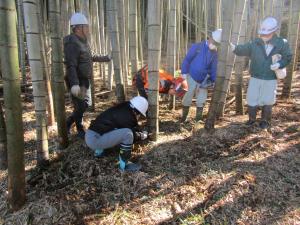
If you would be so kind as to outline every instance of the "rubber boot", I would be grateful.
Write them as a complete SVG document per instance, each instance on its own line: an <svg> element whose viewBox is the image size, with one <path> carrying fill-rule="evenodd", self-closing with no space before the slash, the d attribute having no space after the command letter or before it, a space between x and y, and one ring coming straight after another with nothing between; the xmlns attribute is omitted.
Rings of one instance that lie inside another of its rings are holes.
<svg viewBox="0 0 300 225"><path fill-rule="evenodd" d="M257 107L255 106L248 106L248 111L249 119L246 123L246 125L250 126L254 124L256 121Z"/></svg>
<svg viewBox="0 0 300 225"><path fill-rule="evenodd" d="M98 158L102 158L104 155L104 150L102 149L96 149L94 153L94 157Z"/></svg>
<svg viewBox="0 0 300 225"><path fill-rule="evenodd" d="M182 111L182 115L181 122L185 122L187 119L188 114L189 112L189 108L191 107L187 106L183 106Z"/></svg>
<svg viewBox="0 0 300 225"><path fill-rule="evenodd" d="M130 158L131 157L132 145L128 144L121 144L120 146L119 163L119 167L121 171L135 172L140 170L141 169L141 165L133 163L128 161Z"/></svg>
<svg viewBox="0 0 300 225"><path fill-rule="evenodd" d="M267 129L269 128L271 124L272 110L272 105L264 105L262 108L262 117L259 125L261 129Z"/></svg>
<svg viewBox="0 0 300 225"><path fill-rule="evenodd" d="M204 107L197 107L195 120L196 120L197 123L199 121L202 120L203 108Z"/></svg>

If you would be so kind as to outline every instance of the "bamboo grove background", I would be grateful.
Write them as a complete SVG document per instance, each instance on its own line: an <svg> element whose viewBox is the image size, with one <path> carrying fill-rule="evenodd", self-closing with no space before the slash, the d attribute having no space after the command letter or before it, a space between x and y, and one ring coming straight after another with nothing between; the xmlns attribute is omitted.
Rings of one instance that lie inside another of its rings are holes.
<svg viewBox="0 0 300 225"><path fill-rule="evenodd" d="M173 74L179 69L183 58L192 43L204 40L217 28L223 28L222 41L219 54L218 74L205 127L213 130L216 120L224 115L228 95L233 95L237 114L244 114L244 84L243 77L247 72L249 61L246 57L235 57L230 50L228 43L241 44L257 36L258 22L267 15L274 15L281 23L280 35L288 39L294 55L293 61L288 68L288 77L284 80L281 97L288 99L291 93L293 77L299 58L299 35L300 1L295 0L130 0L0 0L0 30L1 73L4 102L0 109L0 165L4 170L8 165L9 179L9 202L16 209L25 203L24 145L22 121L22 103L21 94L31 95L35 106L37 163L41 165L49 161L48 140L48 126L57 125L58 148L63 149L69 146L65 120L65 95L62 38L70 33L69 19L74 12L83 12L90 22L90 34L89 41L93 52L112 55L113 60L108 64L96 64L92 80L92 107L95 108L95 88L94 79L100 79L102 87L109 91L114 91L119 102L129 99L128 93L133 76L143 65L148 64L149 72L149 126L153 134L153 139L157 140L159 131L158 120L159 104L158 81L158 71L160 67ZM170 98L170 107L175 108L175 98Z"/></svg>

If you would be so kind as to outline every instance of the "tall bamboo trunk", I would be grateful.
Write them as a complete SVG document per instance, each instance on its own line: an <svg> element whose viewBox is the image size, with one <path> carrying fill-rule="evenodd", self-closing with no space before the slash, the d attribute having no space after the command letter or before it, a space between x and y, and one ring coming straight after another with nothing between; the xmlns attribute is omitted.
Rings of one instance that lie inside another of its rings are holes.
<svg viewBox="0 0 300 225"><path fill-rule="evenodd" d="M125 92L123 83L121 65L120 52L119 35L118 26L117 15L117 11L116 7L117 3L116 0L112 0L107 2L107 11L109 19L108 22L112 48L112 55L114 67L114 75L116 86L116 94L118 102L122 102L125 101Z"/></svg>
<svg viewBox="0 0 300 225"><path fill-rule="evenodd" d="M149 93L148 97L149 105L149 115L148 119L149 119L150 130L153 134L152 138L156 141L158 139L159 129L158 117L159 113L158 90L159 70L161 45L161 9L160 7L161 5L159 0L148 0L148 9L147 7L148 13L148 67L149 89Z"/></svg>
<svg viewBox="0 0 300 225"><path fill-rule="evenodd" d="M46 28L47 22L46 18L47 12L47 5L41 1L37 1L37 13L39 24L38 24L40 31L41 60L42 66L43 75L46 82L46 89L47 93L46 97L47 103L47 115L48 125L52 127L55 123L54 107L50 75L50 66L49 68L50 62L50 57L48 54L50 47L48 37L47 26Z"/></svg>
<svg viewBox="0 0 300 225"><path fill-rule="evenodd" d="M54 94L55 111L57 123L58 135L58 141L61 148L66 148L68 145L68 139L66 123L65 104L65 99L64 95L65 91L64 82L63 59L62 46L61 27L59 22L60 14L59 0L51 0L49 3L49 12L50 28L51 42L52 52L51 56L52 56L51 70L52 80L52 84L55 95Z"/></svg>
<svg viewBox="0 0 300 225"><path fill-rule="evenodd" d="M222 103L221 101L222 95L226 95L227 89L229 82L228 78L226 77L226 73L223 71L226 71L226 62L228 50L228 45L230 38L234 11L235 5L235 1L233 5L231 0L223 0L222 4L223 8L223 12L222 19L223 22L222 27L222 36L220 49L218 55L218 64L217 69L218 73L214 90L211 103L209 108L208 117L205 124L205 129L213 129L218 115L218 111Z"/></svg>
<svg viewBox="0 0 300 225"><path fill-rule="evenodd" d="M133 76L138 70L138 50L137 45L138 41L137 28L137 1L135 0L129 0L129 48L131 67L131 74L132 78Z"/></svg>
<svg viewBox="0 0 300 225"><path fill-rule="evenodd" d="M271 16L273 15L273 0L266 0L262 1L264 2L264 16L262 17Z"/></svg>
<svg viewBox="0 0 300 225"><path fill-rule="evenodd" d="M0 104L0 170L6 170L7 168L7 147L6 128L4 116L2 108L2 104Z"/></svg>
<svg viewBox="0 0 300 225"><path fill-rule="evenodd" d="M279 25L279 29L278 29L280 33L281 22L282 18L282 14L283 10L282 10L284 6L284 1L280 0L273 0L273 15L278 21Z"/></svg>
<svg viewBox="0 0 300 225"><path fill-rule="evenodd" d="M22 79L22 83L25 84L27 83L26 72L25 52L25 45L24 41L25 41L24 34L24 30L23 11L23 7L22 0L18 0L17 2L18 20L18 38L19 56L19 60L21 72Z"/></svg>
<svg viewBox="0 0 300 225"><path fill-rule="evenodd" d="M237 57L235 61L235 65L234 70L235 68L235 92L236 102L235 100L236 106L236 114L241 115L245 114L244 113L244 109L243 90L243 73L245 69L245 57ZM246 40L246 34L247 28L246 30L247 24L247 9L246 7L242 17L242 21L239 38L238 43L239 44L244 44ZM247 4L247 0L246 0L246 2Z"/></svg>
<svg viewBox="0 0 300 225"><path fill-rule="evenodd" d="M123 74L122 73L125 87L128 85L128 63L126 55L127 50L126 47L126 35L125 28L126 21L125 17L124 0L119 0L118 3L118 10L119 32L120 44L121 62Z"/></svg>
<svg viewBox="0 0 300 225"><path fill-rule="evenodd" d="M142 32L142 24L141 7L141 1L137 1L137 6L138 4L137 11L137 16L138 20L137 25L138 25L137 29L138 37L138 60L141 66L142 66L144 62L143 61L143 49Z"/></svg>
<svg viewBox="0 0 300 225"><path fill-rule="evenodd" d="M176 68L175 69L176 57L176 22L177 14L176 10L177 6L177 0L170 0L170 9L168 15L169 19L168 20L168 33L167 52L167 71L173 75L174 76ZM170 109L175 109L175 96L171 96L170 107Z"/></svg>
<svg viewBox="0 0 300 225"><path fill-rule="evenodd" d="M106 46L105 32L103 31L105 30L104 25L104 4L103 0L99 0L98 5L99 23L100 44L100 53L103 55L107 53ZM107 87L106 80L106 70L107 64L100 63L100 76L102 79L104 88L105 87Z"/></svg>
<svg viewBox="0 0 300 225"><path fill-rule="evenodd" d="M70 18L68 12L70 0L62 0L60 6L61 4L60 8L61 6L60 13L61 11L60 20L62 25L61 25L63 29L61 29L63 37L69 34L70 33L70 29L69 22ZM49 3L50 5L50 2Z"/></svg>
<svg viewBox="0 0 300 225"><path fill-rule="evenodd" d="M40 31L38 25L37 5L36 0L23 0L24 14L25 28L28 50L29 63L30 65L32 79L33 93L35 108L36 123L37 155L37 159L38 165L41 164L49 159L48 146L47 118L46 115L46 85L45 78L43 74L43 63L41 59Z"/></svg>
<svg viewBox="0 0 300 225"><path fill-rule="evenodd" d="M22 113L20 83L19 70L18 53L16 23L16 10L15 1L7 0L2 0L0 3L0 25L1 29L0 36L0 58L5 60L5 64L2 60L1 66L4 90L4 102L6 123L8 159L8 200L13 210L18 210L25 204L25 177L24 154L23 126L22 119Z"/></svg>
<svg viewBox="0 0 300 225"><path fill-rule="evenodd" d="M225 78L225 82L223 83L223 87L221 96L219 104L218 112L217 113L217 117L222 117L224 114L226 99L229 89L231 76L233 71L233 66L235 62L236 57L233 53L233 52L229 50L227 56L226 63ZM239 39L242 20L242 17L245 10L245 6L247 2L244 0L237 0L236 3L235 7L234 18L232 26L231 37L231 42L234 43L238 43Z"/></svg>
<svg viewBox="0 0 300 225"><path fill-rule="evenodd" d="M290 47L293 52L293 57L294 55L292 62L288 65L287 70L287 76L284 81L284 84L282 92L282 97L285 98L289 98L291 94L293 79L293 74L296 68L297 62L296 63L297 58L297 54L299 54L297 51L297 43L299 38L298 35L300 19L300 12L299 14L300 8L300 2L297 0L291 0L290 3L290 8L291 6L290 13L288 31L288 40Z"/></svg>

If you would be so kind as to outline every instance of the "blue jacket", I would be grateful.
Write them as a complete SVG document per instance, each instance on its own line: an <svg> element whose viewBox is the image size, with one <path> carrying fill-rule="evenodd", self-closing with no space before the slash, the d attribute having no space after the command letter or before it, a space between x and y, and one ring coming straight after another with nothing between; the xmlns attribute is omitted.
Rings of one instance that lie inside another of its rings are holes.
<svg viewBox="0 0 300 225"><path fill-rule="evenodd" d="M181 69L182 74L190 74L193 79L197 82L200 83L204 80L208 73L209 76L210 74L210 81L215 82L217 70L218 56L217 52L215 51L211 51L208 46L207 41L203 41L199 43L197 43L192 45L183 61Z"/></svg>

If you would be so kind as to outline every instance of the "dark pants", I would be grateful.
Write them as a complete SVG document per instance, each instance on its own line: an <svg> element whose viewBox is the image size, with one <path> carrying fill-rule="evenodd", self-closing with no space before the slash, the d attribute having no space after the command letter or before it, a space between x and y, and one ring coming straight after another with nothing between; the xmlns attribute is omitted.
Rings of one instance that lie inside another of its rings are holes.
<svg viewBox="0 0 300 225"><path fill-rule="evenodd" d="M67 125L68 129L71 127L74 121L77 129L77 131L83 130L82 120L83 118L84 113L88 107L88 103L89 97L87 96L83 99L82 99L75 97L72 94L72 101L74 109L72 114L71 115L67 120Z"/></svg>
<svg viewBox="0 0 300 225"><path fill-rule="evenodd" d="M139 74L136 74L136 87L138 91L139 95L147 99L147 97L148 97L146 92L144 86L143 78L142 78L141 74L137 73Z"/></svg>

